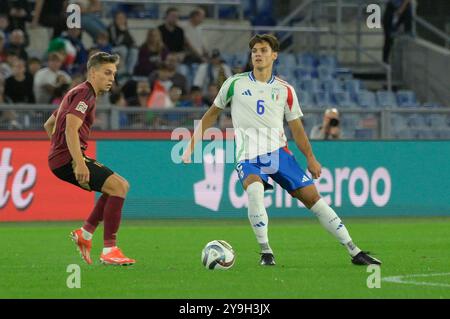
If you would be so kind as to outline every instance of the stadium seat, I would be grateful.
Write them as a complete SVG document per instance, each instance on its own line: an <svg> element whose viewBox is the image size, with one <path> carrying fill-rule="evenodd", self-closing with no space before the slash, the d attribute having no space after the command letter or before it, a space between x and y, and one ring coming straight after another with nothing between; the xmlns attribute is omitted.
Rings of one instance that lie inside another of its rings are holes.
<svg viewBox="0 0 450 319"><path fill-rule="evenodd" d="M298 65L305 66L311 68L315 68L318 64L316 57L312 54L308 53L301 53L296 55Z"/></svg>
<svg viewBox="0 0 450 319"><path fill-rule="evenodd" d="M418 114L412 114L407 116L407 125L411 128L421 128L425 127L425 119L422 115Z"/></svg>
<svg viewBox="0 0 450 319"><path fill-rule="evenodd" d="M296 78L296 76L294 74L293 70L284 66L278 65L275 69L275 74L281 78L286 80L287 82L286 78Z"/></svg>
<svg viewBox="0 0 450 319"><path fill-rule="evenodd" d="M362 90L357 93L356 92L356 97L357 105L358 105L363 108L375 108L377 107L377 103L375 93L366 90Z"/></svg>
<svg viewBox="0 0 450 319"><path fill-rule="evenodd" d="M426 117L425 121L426 125L435 129L445 128L447 127L447 123L446 118L444 114L431 114Z"/></svg>
<svg viewBox="0 0 450 319"><path fill-rule="evenodd" d="M296 58L295 58L294 54L288 53L279 53L277 58L278 64L286 67L293 68L297 66Z"/></svg>
<svg viewBox="0 0 450 319"><path fill-rule="evenodd" d="M344 89L354 96L356 96L360 91L364 89L361 81L360 80L356 80L352 79L350 80L345 80L344 83Z"/></svg>
<svg viewBox="0 0 450 319"><path fill-rule="evenodd" d="M395 94L393 92L389 91L377 91L376 94L378 101L378 106L382 107L383 108L393 107L397 107L397 103Z"/></svg>
<svg viewBox="0 0 450 319"><path fill-rule="evenodd" d="M402 114L395 114L395 113L391 115L390 119L390 123L393 130L398 130L403 129L407 127L407 122L405 118Z"/></svg>
<svg viewBox="0 0 450 319"><path fill-rule="evenodd" d="M315 106L315 103L313 98L309 92L305 91L298 91L297 89L297 95L300 105L301 108L306 107L306 108L310 108Z"/></svg>
<svg viewBox="0 0 450 319"><path fill-rule="evenodd" d="M338 68L338 63L336 57L337 56L329 55L320 55L319 58L319 65L333 69L335 69L337 66Z"/></svg>
<svg viewBox="0 0 450 319"><path fill-rule="evenodd" d="M418 107L419 103L417 102L416 97L414 92L409 90L401 90L396 93L397 101L397 103L399 107Z"/></svg>
<svg viewBox="0 0 450 319"><path fill-rule="evenodd" d="M331 94L328 92L321 91L314 93L315 105L321 108L335 107L336 105Z"/></svg>
<svg viewBox="0 0 450 319"><path fill-rule="evenodd" d="M320 86L320 82L316 79L309 79L301 81L300 80L300 85L302 90L310 93L313 94L322 90Z"/></svg>
<svg viewBox="0 0 450 319"><path fill-rule="evenodd" d="M248 61L248 53L246 52L242 52L244 53L235 53L234 56L233 60L232 67L241 67L246 65Z"/></svg>
<svg viewBox="0 0 450 319"><path fill-rule="evenodd" d="M338 107L343 108L355 107L357 106L355 102L351 97L350 93L348 92L340 91L342 92L335 92L333 93L334 99L335 100Z"/></svg>
<svg viewBox="0 0 450 319"><path fill-rule="evenodd" d="M227 64L230 66L232 66L234 61L234 55L230 53L221 53L222 60Z"/></svg>
<svg viewBox="0 0 450 319"><path fill-rule="evenodd" d="M311 79L311 75L312 73L310 68L302 66L300 66L295 68L294 68L293 72L297 80Z"/></svg>
<svg viewBox="0 0 450 319"><path fill-rule="evenodd" d="M343 92L343 88L342 87L341 82L335 79L327 79L321 81L321 86L324 91L332 93Z"/></svg>
<svg viewBox="0 0 450 319"><path fill-rule="evenodd" d="M334 68L332 68L328 66L318 66L316 70L317 70L318 78L322 80L331 79L335 78L335 75Z"/></svg>

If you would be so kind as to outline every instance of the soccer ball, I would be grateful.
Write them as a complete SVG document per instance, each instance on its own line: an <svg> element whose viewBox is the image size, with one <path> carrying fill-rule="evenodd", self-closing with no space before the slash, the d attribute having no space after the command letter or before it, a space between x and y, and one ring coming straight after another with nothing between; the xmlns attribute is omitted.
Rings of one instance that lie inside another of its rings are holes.
<svg viewBox="0 0 450 319"><path fill-rule="evenodd" d="M207 243L202 252L202 263L205 267L205 268L213 270L214 269L226 270L230 268L234 265L235 259L235 254L233 249L230 244L223 240L214 240L208 243Z"/></svg>

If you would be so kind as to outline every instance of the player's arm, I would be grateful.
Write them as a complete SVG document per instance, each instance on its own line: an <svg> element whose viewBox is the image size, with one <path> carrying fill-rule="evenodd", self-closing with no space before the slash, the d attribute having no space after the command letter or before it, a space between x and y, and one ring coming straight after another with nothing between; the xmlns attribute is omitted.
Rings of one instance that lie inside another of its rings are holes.
<svg viewBox="0 0 450 319"><path fill-rule="evenodd" d="M81 147L79 139L79 135L78 131L81 126L83 122L80 118L75 115L71 114L66 114L66 127L65 132L66 142L70 153L72 158L75 163L74 173L77 180L80 184L89 182L89 171L86 165L81 151Z"/></svg>
<svg viewBox="0 0 450 319"><path fill-rule="evenodd" d="M299 149L305 156L307 161L308 169L311 173L313 178L317 178L320 177L321 171L321 165L316 159L313 153L312 148L300 118L298 118L291 121L288 121L288 125L290 129L296 144Z"/></svg>
<svg viewBox="0 0 450 319"><path fill-rule="evenodd" d="M45 123L44 126L44 128L50 140L53 134L54 128L56 122L56 118L54 114L52 114Z"/></svg>
<svg viewBox="0 0 450 319"><path fill-rule="evenodd" d="M199 124L196 128L192 137L189 142L187 147L182 157L183 163L190 163L192 153L194 149L196 143L203 138L203 135L206 130L211 127L216 123L219 116L222 111L222 109L213 104L203 116Z"/></svg>

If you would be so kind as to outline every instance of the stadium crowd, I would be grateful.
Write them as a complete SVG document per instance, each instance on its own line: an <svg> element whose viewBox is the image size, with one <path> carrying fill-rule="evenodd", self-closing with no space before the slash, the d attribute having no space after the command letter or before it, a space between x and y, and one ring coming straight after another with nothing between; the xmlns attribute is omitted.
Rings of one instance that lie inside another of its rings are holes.
<svg viewBox="0 0 450 319"><path fill-rule="evenodd" d="M184 107L201 107L210 106L224 80L234 73L244 71L245 66L233 69L221 59L221 53L216 49L208 50L209 46L205 40L199 27L205 18L205 11L199 7L192 10L187 21L179 21L179 11L172 7L167 9L163 23L156 28L149 29L144 43L137 43L128 27L127 14L122 11L115 11L109 25L105 25L96 13L101 9L101 3L95 0L81 2L82 28L66 28L65 1L36 0L33 17L30 2L24 1L2 1L0 7L0 105L32 103L59 105L66 92L85 80L86 63L90 55L99 51L119 54L121 60L115 84L111 91L98 101L98 105L115 105L128 108L165 109ZM29 46L30 42L27 28L35 28L38 24L52 29L52 35L45 54L36 54ZM2 128L20 129L23 125L14 110L1 111L0 120ZM85 48L82 36L90 36L94 45ZM146 119L133 115L132 120L140 124ZM121 120L126 122L131 116L126 116Z"/></svg>

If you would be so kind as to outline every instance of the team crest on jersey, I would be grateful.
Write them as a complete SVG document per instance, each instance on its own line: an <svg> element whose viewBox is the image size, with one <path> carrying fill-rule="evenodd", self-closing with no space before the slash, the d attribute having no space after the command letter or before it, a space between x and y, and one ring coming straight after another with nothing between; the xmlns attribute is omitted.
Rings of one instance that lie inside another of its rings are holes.
<svg viewBox="0 0 450 319"><path fill-rule="evenodd" d="M273 88L272 91L271 96L273 101L277 101L279 100L280 90L279 88Z"/></svg>
<svg viewBox="0 0 450 319"><path fill-rule="evenodd" d="M78 111L79 111L84 114L86 111L88 107L88 106L85 102L81 101L80 101L76 107L75 109Z"/></svg>

